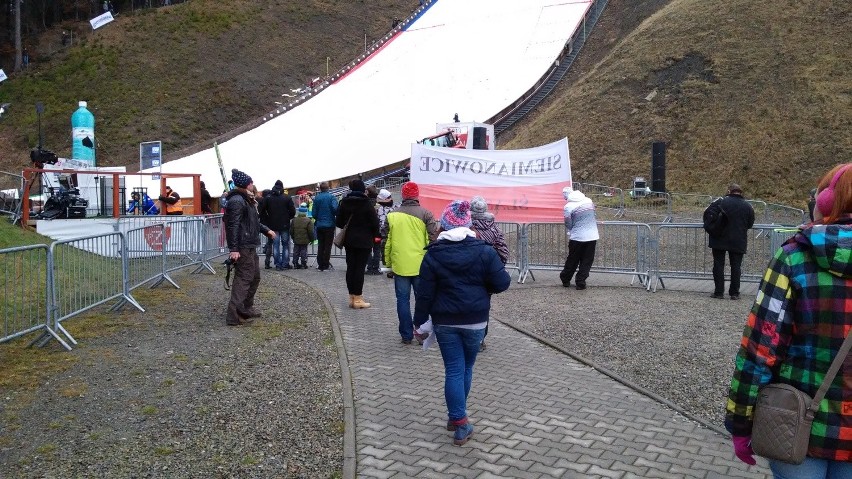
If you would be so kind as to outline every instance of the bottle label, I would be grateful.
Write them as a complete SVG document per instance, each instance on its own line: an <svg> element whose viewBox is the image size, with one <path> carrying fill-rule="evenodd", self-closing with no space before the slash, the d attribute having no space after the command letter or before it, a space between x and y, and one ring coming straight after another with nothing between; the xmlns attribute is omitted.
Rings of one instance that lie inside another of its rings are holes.
<svg viewBox="0 0 852 479"><path fill-rule="evenodd" d="M72 138L78 140L82 140L87 137L93 140L94 135L94 131L92 128L84 127L73 127L72 130Z"/></svg>

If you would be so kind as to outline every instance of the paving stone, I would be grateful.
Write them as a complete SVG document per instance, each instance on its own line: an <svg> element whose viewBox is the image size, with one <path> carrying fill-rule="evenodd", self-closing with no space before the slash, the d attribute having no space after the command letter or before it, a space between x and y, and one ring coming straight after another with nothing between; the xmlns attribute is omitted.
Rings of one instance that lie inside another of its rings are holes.
<svg viewBox="0 0 852 479"><path fill-rule="evenodd" d="M326 295L333 307L336 321L342 332L353 383L358 477L578 477L657 477L664 478L743 477L768 478L765 462L748 470L733 456L728 439L688 419L672 409L496 321L490 322L489 350L478 358L467 410L477 430L465 447L452 446L452 433L445 430L446 410L443 394L443 367L439 350L402 346L398 339L393 282L367 280L364 292L374 307L358 311L345 307L345 266L340 258L332 259L338 267L328 274L298 276Z"/></svg>

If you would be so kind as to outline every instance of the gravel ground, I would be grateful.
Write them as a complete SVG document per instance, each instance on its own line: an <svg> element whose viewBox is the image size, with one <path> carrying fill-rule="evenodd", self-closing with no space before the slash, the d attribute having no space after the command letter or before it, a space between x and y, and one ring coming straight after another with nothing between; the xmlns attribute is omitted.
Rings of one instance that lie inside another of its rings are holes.
<svg viewBox="0 0 852 479"><path fill-rule="evenodd" d="M227 293L222 290L222 276L177 274L181 289L136 290L133 295L148 309L144 314L128 308L120 315L97 311L64 323L81 343L69 354L54 344L48 360L70 362L70 367L42 382L36 390L1 390L0 400L0 477L339 477L342 470L343 407L340 371L324 301L311 289L282 275L265 273L257 299L265 315L249 327L225 327L223 316ZM733 360L751 300L748 294L739 301L710 299L706 293L668 290L650 293L639 287L601 285L594 274L584 292L562 287L541 274L535 283L513 286L493 299L493 318L516 324L673 402L696 417L721 427Z"/></svg>
<svg viewBox="0 0 852 479"><path fill-rule="evenodd" d="M121 315L97 311L64 323L80 343L71 353L54 346L49 360L73 362L69 369L53 376L35 390L0 390L0 477L135 477L158 478L207 477L341 477L343 460L343 413L340 368L324 302L315 291L282 275L264 274L256 304L266 314L249 327L225 327L224 309L228 293L222 288L222 276L178 274L174 277L183 289L175 290L164 285L155 290L137 289L133 294L148 312L125 308ZM94 323L101 332L88 338L81 325Z"/></svg>
<svg viewBox="0 0 852 479"><path fill-rule="evenodd" d="M650 293L639 287L594 286L595 274L589 279L589 288L581 291L541 280L533 286L515 285L507 291L492 298L492 317L512 323L541 336L573 354L579 355L672 402L698 418L723 428L724 410L735 357L746 317L754 297L746 295L739 301L711 299L707 293L666 290Z"/></svg>

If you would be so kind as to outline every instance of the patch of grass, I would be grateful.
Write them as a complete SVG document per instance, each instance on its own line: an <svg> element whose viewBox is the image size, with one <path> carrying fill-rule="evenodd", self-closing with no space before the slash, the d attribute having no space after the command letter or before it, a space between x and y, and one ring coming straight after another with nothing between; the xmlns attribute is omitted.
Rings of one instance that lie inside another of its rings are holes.
<svg viewBox="0 0 852 479"><path fill-rule="evenodd" d="M47 379L60 372L66 371L78 361L76 356L68 354L65 350L58 347L54 348L28 348L29 342L33 339L25 337L0 345L0 362L3 366L0 370L0 390L30 391L36 388Z"/></svg>
<svg viewBox="0 0 852 479"><path fill-rule="evenodd" d="M53 421L48 424L49 429L58 429L62 427L61 423L60 423L56 421Z"/></svg>
<svg viewBox="0 0 852 479"><path fill-rule="evenodd" d="M345 431L345 422L343 421L334 421L332 424L332 429L335 433L340 434L342 435Z"/></svg>
<svg viewBox="0 0 852 479"><path fill-rule="evenodd" d="M143 415L150 416L154 415L158 413L158 408L152 405L146 405L141 408L141 412Z"/></svg>
<svg viewBox="0 0 852 479"><path fill-rule="evenodd" d="M176 381L172 378L167 378L161 382L161 386L165 388L169 388L174 385Z"/></svg>
<svg viewBox="0 0 852 479"><path fill-rule="evenodd" d="M58 447L54 444L50 443L46 443L36 448L36 452L39 454L44 455L52 454L57 448Z"/></svg>
<svg viewBox="0 0 852 479"><path fill-rule="evenodd" d="M255 342L266 341L270 341L278 338L282 336L286 328L284 324L279 323L257 322L257 321L246 329L249 333L245 336L250 340Z"/></svg>
<svg viewBox="0 0 852 479"><path fill-rule="evenodd" d="M245 466L249 466L257 464L260 460L252 455L246 455L240 460L241 464Z"/></svg>
<svg viewBox="0 0 852 479"><path fill-rule="evenodd" d="M59 388L59 394L64 397L68 398L83 397L86 393L88 389L88 385L83 382L73 382Z"/></svg>
<svg viewBox="0 0 852 479"><path fill-rule="evenodd" d="M165 446L159 446L154 448L154 454L157 456L167 456L173 454L178 451L174 448Z"/></svg>
<svg viewBox="0 0 852 479"><path fill-rule="evenodd" d="M222 381L217 381L212 384L212 390L215 392L221 392L227 389L228 387L226 382Z"/></svg>
<svg viewBox="0 0 852 479"><path fill-rule="evenodd" d="M89 440L96 441L102 437L103 437L103 434L99 432L93 432L88 435Z"/></svg>
<svg viewBox="0 0 852 479"><path fill-rule="evenodd" d="M43 236L31 230L22 228L18 226L12 225L4 216L0 222L0 249L41 244L48 245L53 241L48 237Z"/></svg>

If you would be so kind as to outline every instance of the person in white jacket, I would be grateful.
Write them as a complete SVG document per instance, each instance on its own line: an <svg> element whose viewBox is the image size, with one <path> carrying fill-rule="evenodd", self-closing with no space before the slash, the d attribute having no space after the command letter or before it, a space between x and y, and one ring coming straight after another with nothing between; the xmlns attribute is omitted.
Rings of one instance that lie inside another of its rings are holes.
<svg viewBox="0 0 852 479"><path fill-rule="evenodd" d="M569 240L568 253L560 278L564 287L570 287L571 281L576 272L575 286L578 291L586 288L586 283L595 255L596 242L599 238L594 202L579 191L575 191L570 187L564 187L562 196L568 201L563 209L566 232Z"/></svg>

